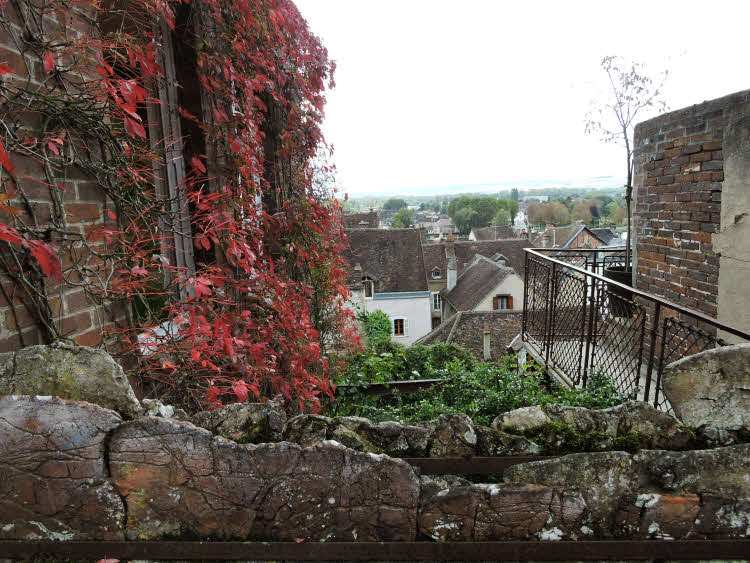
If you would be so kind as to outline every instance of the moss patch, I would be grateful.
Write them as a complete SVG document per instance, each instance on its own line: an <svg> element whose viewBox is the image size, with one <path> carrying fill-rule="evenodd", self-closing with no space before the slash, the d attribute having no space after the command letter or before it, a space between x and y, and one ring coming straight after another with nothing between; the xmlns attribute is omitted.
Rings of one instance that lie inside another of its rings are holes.
<svg viewBox="0 0 750 563"><path fill-rule="evenodd" d="M546 455L560 455L570 453L606 451L624 451L633 453L641 449L649 448L651 444L651 436L632 431L618 436L613 436L597 431L584 433L567 424L558 422L548 422L537 428L523 431L516 429L507 429L506 432L523 436L540 446Z"/></svg>

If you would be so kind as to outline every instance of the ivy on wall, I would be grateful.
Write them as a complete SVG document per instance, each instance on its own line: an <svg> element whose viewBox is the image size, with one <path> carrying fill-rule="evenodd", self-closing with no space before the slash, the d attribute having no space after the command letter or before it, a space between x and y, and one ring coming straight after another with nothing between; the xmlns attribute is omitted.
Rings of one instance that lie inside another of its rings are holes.
<svg viewBox="0 0 750 563"><path fill-rule="evenodd" d="M345 240L330 181L329 154L320 130L327 84L332 86L334 63L290 0L204 0L189 2L138 0L108 4L76 0L5 0L0 17L2 40L22 55L0 63L0 163L2 170L0 269L50 340L65 337L51 307L55 292L81 287L90 301L104 307L124 303L125 318L114 327L122 353L138 358L133 371L149 380L154 392L189 409L228 401L282 397L291 410L316 409L321 395L333 393L329 377L331 350L358 344L343 302L348 293L341 253ZM71 177L84 177L101 192L101 216L82 227L70 211L75 199L66 186ZM48 191L50 216L39 217L30 192ZM37 172L19 175L17 161Z"/></svg>

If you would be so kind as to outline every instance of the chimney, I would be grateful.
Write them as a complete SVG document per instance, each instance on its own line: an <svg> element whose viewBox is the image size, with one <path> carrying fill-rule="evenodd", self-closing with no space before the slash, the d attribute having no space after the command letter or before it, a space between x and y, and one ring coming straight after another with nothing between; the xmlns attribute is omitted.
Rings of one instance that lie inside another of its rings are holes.
<svg viewBox="0 0 750 563"><path fill-rule="evenodd" d="M486 324L483 329L483 355L484 361L488 361L491 359L490 344L490 333L489 329Z"/></svg>
<svg viewBox="0 0 750 563"><path fill-rule="evenodd" d="M455 257L450 257L447 262L447 290L449 291L455 287L457 278L457 270L456 261Z"/></svg>
<svg viewBox="0 0 750 563"><path fill-rule="evenodd" d="M543 248L547 248L549 247L550 239L551 238L549 233L545 231L545 232L542 237L542 246Z"/></svg>
<svg viewBox="0 0 750 563"><path fill-rule="evenodd" d="M446 258L456 257L455 256L455 242L456 241L451 238L449 238L444 245Z"/></svg>

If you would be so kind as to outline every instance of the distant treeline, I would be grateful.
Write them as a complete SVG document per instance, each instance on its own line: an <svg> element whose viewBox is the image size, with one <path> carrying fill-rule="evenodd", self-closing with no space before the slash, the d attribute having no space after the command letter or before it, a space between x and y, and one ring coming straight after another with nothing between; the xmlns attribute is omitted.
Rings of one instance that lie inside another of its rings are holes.
<svg viewBox="0 0 750 563"><path fill-rule="evenodd" d="M623 188L596 189L562 188L520 190L515 188L489 195L475 193L432 196L404 196L385 198L351 198L341 202L345 212L365 211L371 207L394 211L402 210L395 219L398 226L413 224L414 216L404 208L413 207L420 211L429 210L449 215L462 233L467 234L472 228L511 224L518 210L519 201L528 196L547 196L551 201L544 203L526 203L530 223L538 225L548 223L563 225L578 220L596 226L612 223L621 224L625 219Z"/></svg>

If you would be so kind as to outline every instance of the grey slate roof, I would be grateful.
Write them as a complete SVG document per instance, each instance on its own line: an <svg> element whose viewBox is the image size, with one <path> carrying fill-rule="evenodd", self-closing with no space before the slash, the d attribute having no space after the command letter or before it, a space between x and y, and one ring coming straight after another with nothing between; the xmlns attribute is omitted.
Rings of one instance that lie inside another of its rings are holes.
<svg viewBox="0 0 750 563"><path fill-rule="evenodd" d="M500 253L508 259L508 263L523 279L525 270L525 257L524 248L532 248L533 244L529 240L522 238L488 241L442 241L435 243L426 243L423 248L425 263L425 270L430 273L435 266L439 267L444 277L447 267L447 259L450 252L455 252L457 267L457 272L459 276L467 265L471 263L476 255L491 256Z"/></svg>
<svg viewBox="0 0 750 563"><path fill-rule="evenodd" d="M504 239L521 238L513 230L511 226L496 226L492 227L476 228L473 231L475 236L478 241L482 241Z"/></svg>
<svg viewBox="0 0 750 563"><path fill-rule="evenodd" d="M491 312L459 312L447 319L435 329L417 341L416 344L455 343L473 352L478 359L483 360L483 332L484 326L488 326L490 333L491 360L498 360L509 353L508 347L516 336L520 333L522 324L522 313L510 311L493 311Z"/></svg>
<svg viewBox="0 0 750 563"><path fill-rule="evenodd" d="M350 286L361 284L363 276L368 275L375 280L375 289L376 293L389 292L403 292L428 291L419 229L367 229L349 229L345 230L349 245L348 249L344 252L344 259L349 263L348 282ZM362 271L354 270L358 263Z"/></svg>
<svg viewBox="0 0 750 563"><path fill-rule="evenodd" d="M455 287L450 290L443 290L443 298L450 302L457 311L470 311L477 305L500 283L514 271L511 267L504 267L481 255L477 255L470 265L458 276Z"/></svg>
<svg viewBox="0 0 750 563"><path fill-rule="evenodd" d="M610 245L618 243L622 243L624 246L624 243L620 237L619 233L608 227L598 228L590 229L590 231L606 245Z"/></svg>
<svg viewBox="0 0 750 563"><path fill-rule="evenodd" d="M378 217L377 212L373 210L373 211L343 215L343 221L344 227L348 229L371 228L378 228Z"/></svg>

